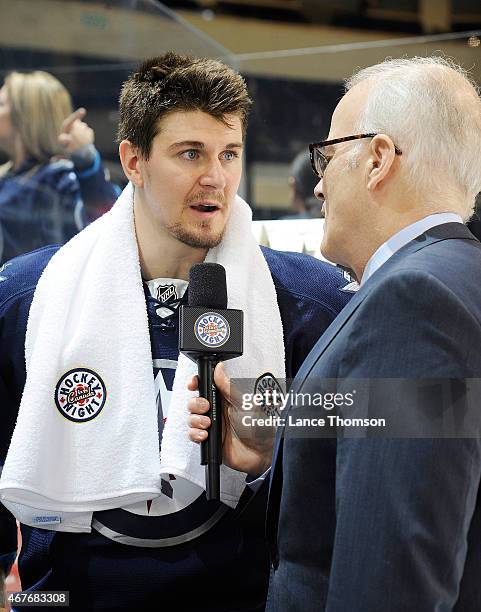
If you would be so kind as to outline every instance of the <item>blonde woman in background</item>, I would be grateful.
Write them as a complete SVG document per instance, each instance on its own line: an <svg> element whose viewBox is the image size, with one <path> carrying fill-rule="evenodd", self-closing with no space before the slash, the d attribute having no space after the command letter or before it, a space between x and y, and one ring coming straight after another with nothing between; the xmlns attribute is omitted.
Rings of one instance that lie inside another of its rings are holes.
<svg viewBox="0 0 481 612"><path fill-rule="evenodd" d="M94 131L82 120L86 113L82 107L73 112L70 94L54 76L40 70L29 73L12 72L8 75L0 92L0 148L10 160L0 168L0 263L18 255L52 243L64 243L96 216L99 209L108 209L116 199L119 189L106 180L99 153L94 146Z"/></svg>

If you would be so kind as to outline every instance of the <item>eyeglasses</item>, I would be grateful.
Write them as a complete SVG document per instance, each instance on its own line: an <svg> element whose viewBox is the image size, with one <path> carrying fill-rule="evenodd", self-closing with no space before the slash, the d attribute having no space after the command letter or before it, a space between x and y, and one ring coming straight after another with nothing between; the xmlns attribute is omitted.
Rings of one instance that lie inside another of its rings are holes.
<svg viewBox="0 0 481 612"><path fill-rule="evenodd" d="M369 133L367 134L359 134L335 139L322 141L321 142L309 144L310 159L312 168L315 174L321 179L322 179L327 166L330 160L321 150L328 146L344 142L367 138L371 138L379 134L376 133ZM402 151L394 145L396 155L401 155Z"/></svg>

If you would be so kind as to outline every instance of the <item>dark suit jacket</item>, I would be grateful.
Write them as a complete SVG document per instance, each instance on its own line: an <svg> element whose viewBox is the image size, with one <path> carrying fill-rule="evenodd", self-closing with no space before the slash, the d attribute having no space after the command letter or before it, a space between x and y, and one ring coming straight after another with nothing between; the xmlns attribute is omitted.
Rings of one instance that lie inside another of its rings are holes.
<svg viewBox="0 0 481 612"><path fill-rule="evenodd" d="M320 433L304 437L289 424L277 432L267 518L268 539L273 563L267 609L271 612L317 611L346 612L481 612L481 498L479 491L481 468L481 442L479 437L446 438L328 437ZM402 394L393 393L381 407L372 397L366 409L395 415L402 411L411 418L438 417L435 410L452 412L463 406L464 378L481 378L481 245L462 224L448 223L430 230L399 250L369 279L316 344L295 378L292 392L319 392L321 379L335 379L346 388L355 379L443 379L457 384L455 405L447 406L419 393L416 397L416 412ZM313 416L325 416L324 408L312 406L306 410ZM282 413L284 418L297 413L293 406Z"/></svg>

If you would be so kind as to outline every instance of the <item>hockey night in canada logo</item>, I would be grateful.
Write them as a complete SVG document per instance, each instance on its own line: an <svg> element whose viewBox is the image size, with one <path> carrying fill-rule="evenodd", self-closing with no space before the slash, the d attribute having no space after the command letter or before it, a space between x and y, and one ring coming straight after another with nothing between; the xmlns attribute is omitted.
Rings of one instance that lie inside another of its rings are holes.
<svg viewBox="0 0 481 612"><path fill-rule="evenodd" d="M91 420L97 416L101 411L105 404L106 398L106 389L104 383L98 374L92 370L85 368L75 368L64 374L58 382L55 389L55 402L58 409L62 415L71 421L76 422L86 422Z"/></svg>
<svg viewBox="0 0 481 612"><path fill-rule="evenodd" d="M230 335L230 327L228 321L222 316L214 312L207 312L197 318L197 319L194 325L195 334L200 343L208 347L219 347L226 343Z"/></svg>

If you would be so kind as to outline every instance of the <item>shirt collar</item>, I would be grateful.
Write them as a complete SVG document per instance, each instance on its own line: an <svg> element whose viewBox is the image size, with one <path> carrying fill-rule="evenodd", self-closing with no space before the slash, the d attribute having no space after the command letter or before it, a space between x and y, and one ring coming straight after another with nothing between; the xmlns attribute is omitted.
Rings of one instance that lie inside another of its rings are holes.
<svg viewBox="0 0 481 612"><path fill-rule="evenodd" d="M364 270L360 284L362 286L391 256L405 245L433 227L450 222L463 223L462 219L458 214L452 213L436 213L425 217L402 229L391 237L378 248L369 260Z"/></svg>

